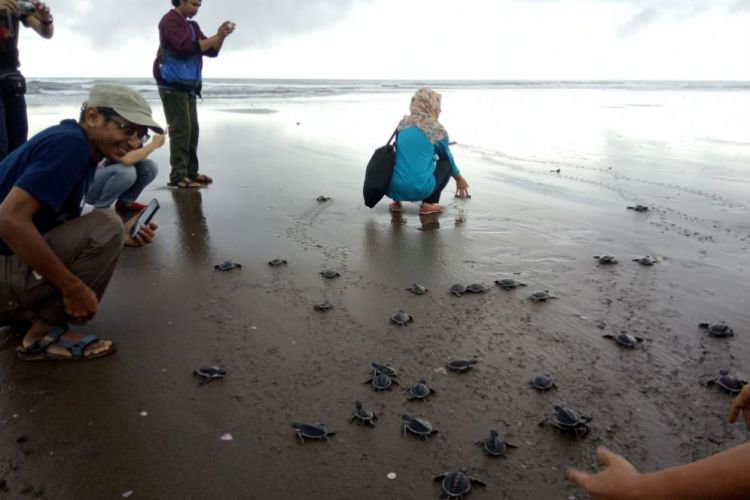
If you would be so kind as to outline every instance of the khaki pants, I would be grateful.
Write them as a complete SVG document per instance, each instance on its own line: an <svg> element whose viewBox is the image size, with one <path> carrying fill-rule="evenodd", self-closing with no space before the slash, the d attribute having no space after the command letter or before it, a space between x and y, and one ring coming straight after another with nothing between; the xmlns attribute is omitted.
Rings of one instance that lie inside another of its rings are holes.
<svg viewBox="0 0 750 500"><path fill-rule="evenodd" d="M90 213L67 222L47 232L44 237L50 247L67 268L93 290L100 301L109 282L124 244L125 237L121 218L112 210L97 209ZM79 322L65 313L62 294L59 289L37 274L16 256L0 256L0 324L27 318L32 313L51 324L73 323Z"/></svg>

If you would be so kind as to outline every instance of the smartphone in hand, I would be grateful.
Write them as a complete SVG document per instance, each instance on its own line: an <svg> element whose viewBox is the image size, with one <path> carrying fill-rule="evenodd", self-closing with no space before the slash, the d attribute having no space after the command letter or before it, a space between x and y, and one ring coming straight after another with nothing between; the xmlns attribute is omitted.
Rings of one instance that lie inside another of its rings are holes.
<svg viewBox="0 0 750 500"><path fill-rule="evenodd" d="M148 205L141 213L133 226L130 234L131 238L135 239L139 231L142 226L149 223L159 208L159 204L157 199L152 199Z"/></svg>

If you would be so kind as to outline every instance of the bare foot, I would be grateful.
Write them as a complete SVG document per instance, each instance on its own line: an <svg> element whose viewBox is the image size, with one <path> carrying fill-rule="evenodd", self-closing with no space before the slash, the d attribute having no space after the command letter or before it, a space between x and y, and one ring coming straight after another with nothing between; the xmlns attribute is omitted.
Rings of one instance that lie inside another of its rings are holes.
<svg viewBox="0 0 750 500"><path fill-rule="evenodd" d="M392 212L401 212L402 210L402 206L401 202L395 201L396 202L392 202L389 206L389 210Z"/></svg>
<svg viewBox="0 0 750 500"><path fill-rule="evenodd" d="M442 213L444 211L444 207L440 205L436 204L427 203L423 203L420 205L420 209L419 213L422 215Z"/></svg>
<svg viewBox="0 0 750 500"><path fill-rule="evenodd" d="M18 348L18 352L26 352L36 341L41 339L53 330L58 325L52 325L41 320L37 320L33 322L31 327L23 339L21 344ZM112 341L108 340L98 340L85 347L83 354L84 358L105 354L112 350ZM60 345L52 344L47 348L46 352L54 357L65 358L72 358L71 351ZM83 339L86 335L81 333L69 330L60 337L59 339L74 343L78 342Z"/></svg>

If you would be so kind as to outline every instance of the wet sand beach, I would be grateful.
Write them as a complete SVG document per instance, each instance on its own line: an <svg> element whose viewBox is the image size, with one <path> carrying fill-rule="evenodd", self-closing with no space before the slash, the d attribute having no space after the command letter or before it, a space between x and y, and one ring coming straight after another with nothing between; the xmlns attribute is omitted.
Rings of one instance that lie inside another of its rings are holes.
<svg viewBox="0 0 750 500"><path fill-rule="evenodd" d="M202 169L217 182L196 192L167 189L167 149L154 153L162 171L141 198L160 200L158 241L141 251L126 248L96 318L80 330L115 340L118 353L87 363L23 363L14 356L20 338L7 330L0 335L0 486L0 498L101 499L198 499L439 498L435 475L463 467L489 485L472 491L469 498L562 499L586 497L563 476L567 465L594 470L596 446L607 445L645 471L698 459L748 440L745 428L727 423L731 396L704 385L722 368L748 376L750 317L748 310L750 137L731 126L741 122L749 94L521 92L502 94L456 89L445 93L443 122L458 143L452 150L471 187L471 200L453 199L453 181L443 195L444 215L419 217L416 203L392 217L384 201L372 211L361 203L362 174L372 149L385 140L408 104L409 92L238 103L206 100L200 107ZM593 417L590 435L578 439L537 424L560 403ZM380 394L366 384L373 360L397 367L400 386ZM337 433L327 441L298 443L291 422L324 422ZM426 442L401 434L401 414L425 417L440 431ZM499 459L487 458L475 444L493 429L518 447ZM374 428L347 423L357 399L379 415ZM425 401L407 401L404 388L425 378L437 393ZM738 333L730 339L711 338L697 324L724 320ZM196 367L224 366L227 377L202 386L191 374ZM64 109L31 107L32 128L54 123ZM456 282L492 285L487 294L452 296L447 290ZM601 336L624 332L646 339L635 350L624 349ZM558 390L542 393L529 387L529 378L545 372L556 378ZM443 365L455 358L479 359L476 369L464 374L447 373ZM415 318L404 328L389 323L389 316L400 308ZM532 290L550 290L558 299L537 304L526 299ZM506 292L492 282L510 276L529 286ZM461 118L462 109L481 114L481 106L502 111L476 120ZM223 274L212 267L229 258L243 267ZM598 266L593 255L616 254L618 265ZM631 260L648 254L659 259L653 267L641 266ZM417 281L430 290L420 297L404 290ZM331 312L315 312L312 305L326 299L335 305ZM342 276L326 281L319 271L337 270ZM625 209L638 203L651 207L645 214ZM266 263L277 256L289 264L273 268ZM730 118L707 112L713 105Z"/></svg>

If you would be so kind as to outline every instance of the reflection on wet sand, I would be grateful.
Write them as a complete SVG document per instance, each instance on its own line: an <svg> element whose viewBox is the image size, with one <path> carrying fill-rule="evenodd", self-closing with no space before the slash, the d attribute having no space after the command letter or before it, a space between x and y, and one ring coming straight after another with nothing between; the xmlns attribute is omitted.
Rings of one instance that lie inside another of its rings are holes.
<svg viewBox="0 0 750 500"><path fill-rule="evenodd" d="M210 238L206 219L203 212L202 203L202 193L198 190L184 190L176 189L172 191L172 196L175 203L177 217L176 224L178 230L179 240L177 240L178 246L186 258L193 262L204 262L208 254Z"/></svg>
<svg viewBox="0 0 750 500"><path fill-rule="evenodd" d="M440 223L438 218L439 214L421 214L419 215L421 226L419 229L421 231L431 231L436 230L440 228Z"/></svg>

